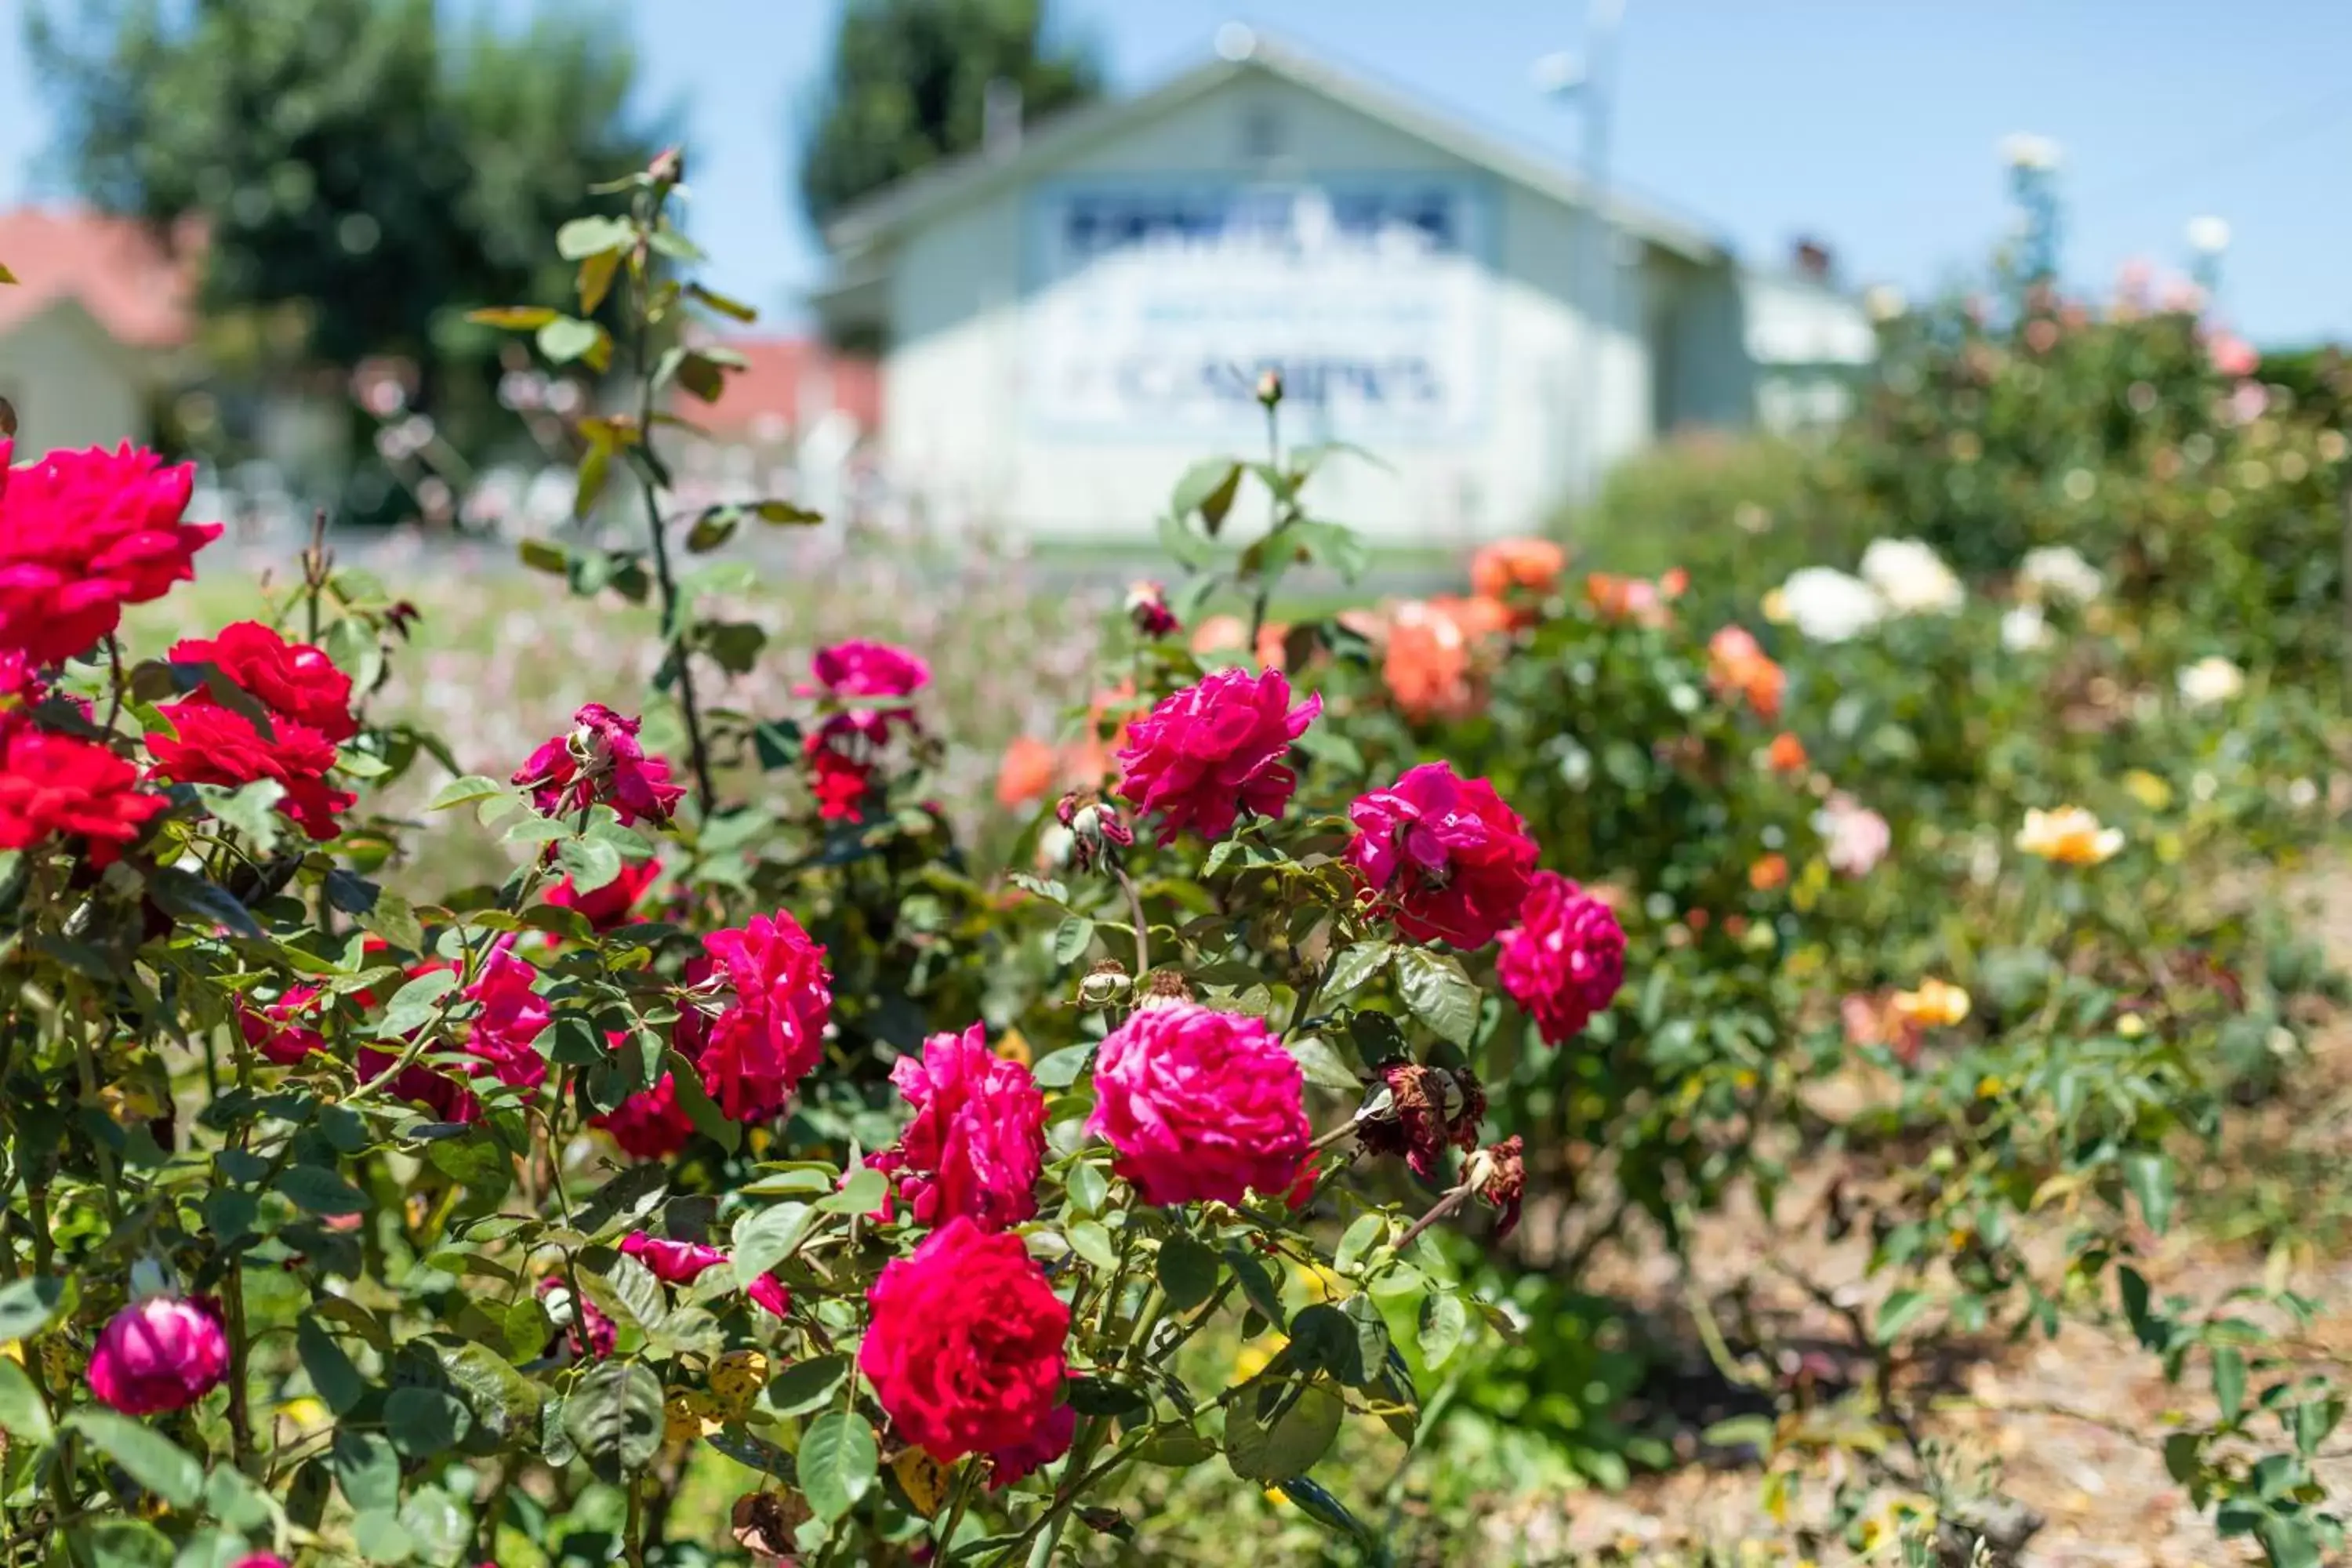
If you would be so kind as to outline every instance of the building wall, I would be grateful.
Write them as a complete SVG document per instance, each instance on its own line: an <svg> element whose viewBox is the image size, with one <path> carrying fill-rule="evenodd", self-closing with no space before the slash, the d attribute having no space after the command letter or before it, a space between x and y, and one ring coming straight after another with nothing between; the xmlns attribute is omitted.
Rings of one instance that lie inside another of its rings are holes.
<svg viewBox="0 0 2352 1568"><path fill-rule="evenodd" d="M1244 76L1044 174L1042 181L1213 174L1272 179L1435 173L1477 184L1488 228L1479 415L1472 429L1441 441L1370 441L1391 470L1340 460L1328 465L1308 492L1313 510L1396 542L1449 543L1528 529L1594 471L1653 438L1656 414L1650 364L1654 307L1648 259L1617 268L1604 326L1574 303L1598 296L1599 234L1577 214L1381 123L1276 79ZM1043 426L1025 311L1042 309L1028 218L1035 181L956 207L908 236L889 271L891 339L885 373L884 463L891 476L949 516L1048 535L1146 538L1174 482L1192 463L1222 448L1256 456L1256 437L1205 443L1156 429L1074 437ZM1353 438L1344 424L1313 431L1293 417L1294 436Z"/></svg>
<svg viewBox="0 0 2352 1568"><path fill-rule="evenodd" d="M112 342L79 306L61 304L20 321L0 339L0 393L16 407L19 424L14 452L20 462L56 449L117 445L126 439L142 440L147 436L148 409L129 353Z"/></svg>

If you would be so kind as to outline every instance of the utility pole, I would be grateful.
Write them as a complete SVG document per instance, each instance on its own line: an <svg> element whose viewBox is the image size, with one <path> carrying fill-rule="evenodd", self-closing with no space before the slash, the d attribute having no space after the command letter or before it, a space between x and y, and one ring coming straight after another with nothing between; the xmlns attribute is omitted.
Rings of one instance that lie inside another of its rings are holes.
<svg viewBox="0 0 2352 1568"><path fill-rule="evenodd" d="M1616 39L1622 16L1623 0L1588 0L1583 54L1563 51L1540 58L1534 70L1538 89L1555 100L1574 100L1582 115L1580 149L1589 196L1571 275L1581 324L1578 354L1572 447L1577 456L1573 489L1580 499L1588 500L1598 491L1601 463L1601 421L1606 388L1605 351L1616 308L1616 242L1609 199L1610 144Z"/></svg>

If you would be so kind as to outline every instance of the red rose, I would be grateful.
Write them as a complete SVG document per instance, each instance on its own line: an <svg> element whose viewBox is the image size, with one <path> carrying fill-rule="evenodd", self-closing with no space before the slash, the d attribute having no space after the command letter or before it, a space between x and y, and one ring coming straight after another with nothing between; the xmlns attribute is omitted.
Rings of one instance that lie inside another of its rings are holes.
<svg viewBox="0 0 2352 1568"><path fill-rule="evenodd" d="M753 917L744 928L723 930L705 938L705 954L688 964L686 983L718 1005L715 1017L689 1004L676 1026L673 1043L700 1068L705 1090L729 1119L748 1122L766 1121L782 1110L794 1087L820 1060L832 1003L823 946L814 942L790 913L779 910L775 917Z"/></svg>
<svg viewBox="0 0 2352 1568"><path fill-rule="evenodd" d="M694 1124L677 1102L673 1074L665 1072L653 1089L632 1093L617 1109L594 1118L591 1124L608 1133L625 1152L640 1159L667 1159L683 1149L695 1131ZM612 1037L616 1047L629 1037L617 1034Z"/></svg>
<svg viewBox="0 0 2352 1568"><path fill-rule="evenodd" d="M579 891L568 875L546 893L547 903L576 910L598 932L606 932L633 922L632 912L638 901L658 879L663 867L657 859L625 863L614 880L585 893Z"/></svg>
<svg viewBox="0 0 2352 1568"><path fill-rule="evenodd" d="M905 648L887 644L853 639L820 649L813 656L812 669L815 683L799 688L802 696L821 696L829 700L908 696L929 682L929 671L924 661ZM916 720L911 708L863 707L835 713L822 725L819 737L830 742L852 732L877 747L886 743L894 724L913 725Z"/></svg>
<svg viewBox="0 0 2352 1568"><path fill-rule="evenodd" d="M119 627L122 605L158 599L175 583L194 579L192 554L221 533L219 524L193 525L181 521L193 487L194 465L163 468L157 455L124 445L112 454L100 449L52 453L27 468L11 470L12 443L0 437L0 647L22 649L35 664L55 664L81 652Z"/></svg>
<svg viewBox="0 0 2352 1568"><path fill-rule="evenodd" d="M1517 926L1503 935L1496 971L1503 988L1535 1019L1545 1043L1558 1046L1580 1034L1593 1016L1609 1005L1623 981L1626 939L1617 919L1606 904L1584 892L1576 882L1550 871L1538 871L1533 879Z"/></svg>
<svg viewBox="0 0 2352 1568"><path fill-rule="evenodd" d="M1067 1374L1066 1349L1071 1314L1017 1236L985 1231L959 1216L930 1235L910 1257L892 1260L868 1291L871 1319L857 1362L898 1434L946 1466L971 1453L992 1454L1017 1450L1037 1439L1059 1402Z"/></svg>
<svg viewBox="0 0 2352 1568"><path fill-rule="evenodd" d="M295 1066L313 1051L325 1051L325 1041L315 1023L321 990L313 985L297 985L288 988L278 999L257 1008L240 998L236 1006L242 1038L266 1059L279 1066Z"/></svg>
<svg viewBox="0 0 2352 1568"><path fill-rule="evenodd" d="M336 746L318 731L287 718L272 718L270 736L264 736L250 718L216 704L208 695L200 693L162 709L177 734L148 737L158 776L182 783L240 785L266 779L277 781L286 792L277 805L315 840L332 839L340 831L334 816L355 804L355 795L329 786L324 776L339 759Z"/></svg>
<svg viewBox="0 0 2352 1568"><path fill-rule="evenodd" d="M55 834L86 840L92 861L102 864L113 859L120 847L136 838L146 822L169 804L162 795L137 791L138 769L102 746L77 738L46 731L14 718L0 730L0 848L28 849Z"/></svg>
<svg viewBox="0 0 2352 1568"><path fill-rule="evenodd" d="M667 760L646 756L637 739L641 722L593 701L576 710L572 730L541 743L509 782L531 788L535 807L545 816L572 815L600 802L612 805L624 825L645 819L667 823L685 790L671 782Z"/></svg>
<svg viewBox="0 0 2352 1568"><path fill-rule="evenodd" d="M1220 670L1165 699L1129 726L1128 742L1117 755L1123 774L1118 791L1144 816L1158 815L1158 839L1166 844L1190 826L1212 840L1229 831L1243 808L1262 816L1279 816L1296 787L1296 776L1285 762L1289 746L1321 710L1319 695L1292 708L1290 685L1280 672L1269 670L1255 678L1239 668Z"/></svg>
<svg viewBox="0 0 2352 1568"><path fill-rule="evenodd" d="M916 1112L897 1145L868 1161L893 1177L898 1195L908 1204L915 1222L929 1226L960 1215L992 1231L1029 1220L1038 1212L1034 1191L1046 1149L1045 1100L1027 1066L995 1056L986 1046L983 1026L976 1023L962 1034L935 1034L925 1042L919 1056L902 1056L893 1067L891 1080Z"/></svg>
<svg viewBox="0 0 2352 1568"><path fill-rule="evenodd" d="M352 681L320 647L289 642L267 626L248 621L226 625L215 637L184 639L172 646L168 658L174 664L209 663L271 711L310 728L332 742L347 741L358 732L358 722L351 712Z"/></svg>
<svg viewBox="0 0 2352 1568"><path fill-rule="evenodd" d="M811 770L811 788L818 805L821 820L857 821L863 815L863 805L871 789L874 769L870 763L850 758L826 742L822 733L811 736L808 750Z"/></svg>
<svg viewBox="0 0 2352 1568"><path fill-rule="evenodd" d="M1538 851L1519 819L1485 779L1463 780L1443 763L1423 764L1407 771L1393 787L1360 795L1349 811L1357 830L1346 856L1368 888L1393 900L1395 921L1402 932L1417 941L1443 940L1463 949L1479 948L1512 922L1526 900Z"/></svg>
<svg viewBox="0 0 2352 1568"><path fill-rule="evenodd" d="M515 1088L532 1089L544 1081L547 1064L533 1044L551 1021L550 1005L534 988L539 971L507 951L493 952L463 995L481 1006L468 1031L466 1048L503 1082Z"/></svg>

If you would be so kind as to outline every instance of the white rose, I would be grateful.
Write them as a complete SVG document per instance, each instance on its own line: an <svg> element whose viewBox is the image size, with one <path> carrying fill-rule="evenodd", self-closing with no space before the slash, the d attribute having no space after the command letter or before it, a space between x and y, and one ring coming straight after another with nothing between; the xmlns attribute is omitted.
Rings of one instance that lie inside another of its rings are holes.
<svg viewBox="0 0 2352 1568"><path fill-rule="evenodd" d="M2220 656L2210 656L2179 670L2177 678L2178 689L2183 700L2191 707L2203 708L2232 700L2243 690L2243 674L2234 663Z"/></svg>
<svg viewBox="0 0 2352 1568"><path fill-rule="evenodd" d="M2000 638L2005 648L2012 652L2025 652L2047 647L2053 639L2040 605L2028 603L2016 605L2003 615L2000 623Z"/></svg>
<svg viewBox="0 0 2352 1568"><path fill-rule="evenodd" d="M2084 605L2098 598L2104 588L2104 575L2070 545L2039 547L2027 552L2021 564L2020 581L2038 597L2063 599Z"/></svg>
<svg viewBox="0 0 2352 1568"><path fill-rule="evenodd" d="M1843 642L1875 628L1887 610L1877 591L1859 578L1829 567L1807 567L1791 574L1780 589L1780 612L1810 640L1827 643Z"/></svg>
<svg viewBox="0 0 2352 1568"><path fill-rule="evenodd" d="M1867 547L1860 565L1861 575L1885 601L1895 615L1928 613L1957 614L1965 601L1965 591L1955 574L1927 543L1915 540L1880 539Z"/></svg>

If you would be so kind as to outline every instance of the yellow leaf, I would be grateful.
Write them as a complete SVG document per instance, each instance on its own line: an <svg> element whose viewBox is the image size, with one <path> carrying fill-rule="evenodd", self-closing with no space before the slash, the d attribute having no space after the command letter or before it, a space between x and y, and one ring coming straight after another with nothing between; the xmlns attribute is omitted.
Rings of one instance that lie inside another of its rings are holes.
<svg viewBox="0 0 2352 1568"><path fill-rule="evenodd" d="M915 1510L925 1518L935 1517L946 1497L952 1480L952 1469L937 1462L919 1447L910 1447L892 1461L892 1470Z"/></svg>

